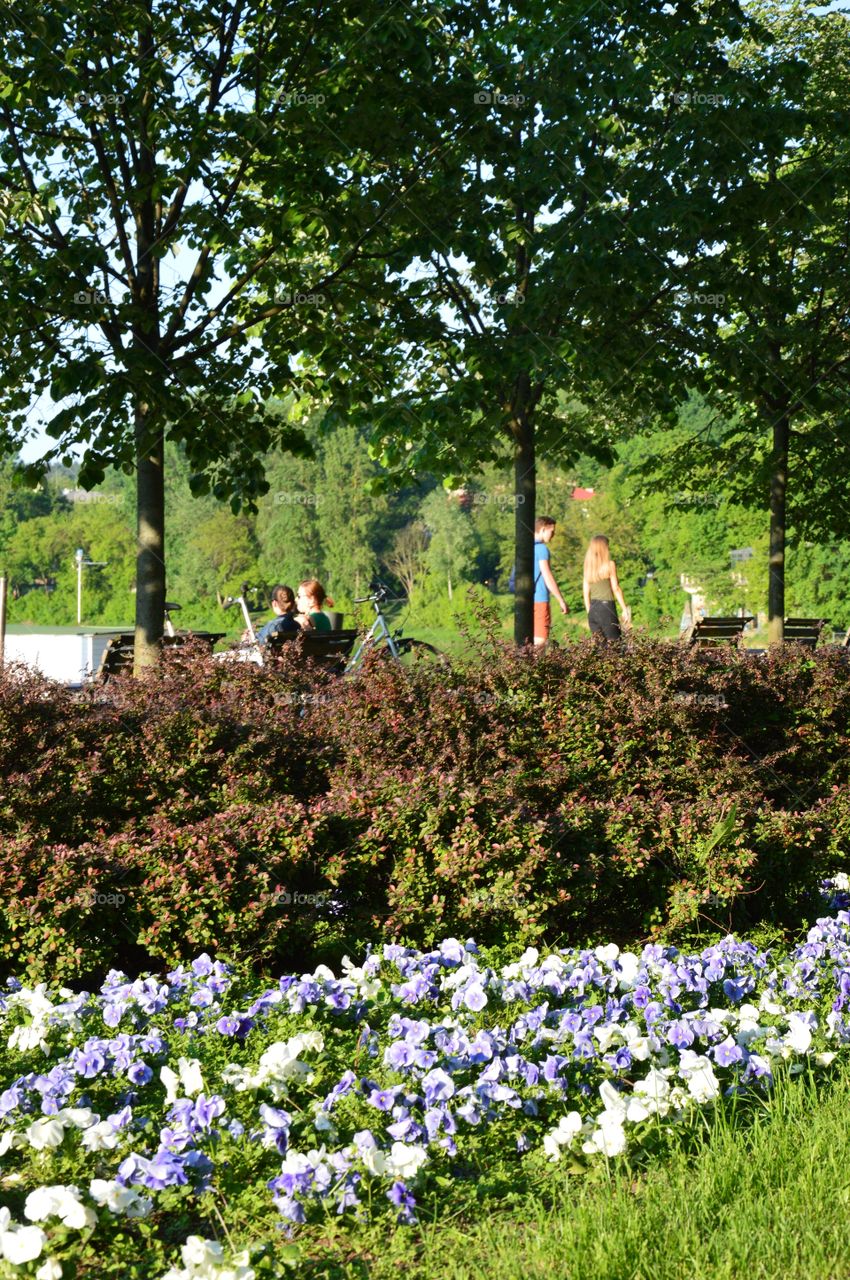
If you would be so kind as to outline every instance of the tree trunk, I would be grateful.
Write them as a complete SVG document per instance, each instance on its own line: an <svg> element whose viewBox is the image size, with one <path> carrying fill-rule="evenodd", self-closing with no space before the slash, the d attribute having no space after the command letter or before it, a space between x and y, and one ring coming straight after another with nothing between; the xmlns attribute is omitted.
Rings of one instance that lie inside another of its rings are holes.
<svg viewBox="0 0 850 1280"><path fill-rule="evenodd" d="M515 442L515 616L514 636L516 644L522 646L533 641L534 548L534 532L536 497L535 445L533 424L525 408L525 399L512 424L512 431Z"/></svg>
<svg viewBox="0 0 850 1280"><path fill-rule="evenodd" d="M137 543L136 616L134 646L134 674L138 676L146 668L160 662L166 588L164 533L164 427L160 415L155 416L141 394L135 404L135 437L137 480ZM149 80L156 61L151 0L145 0L140 11L144 17L138 32L139 77L141 93L137 171L139 195L135 210L137 258L133 300L140 313L133 330L133 348L140 367L154 377L168 376L160 367L159 270L156 244L161 217L160 197L156 193L156 143L153 126L154 93Z"/></svg>
<svg viewBox="0 0 850 1280"><path fill-rule="evenodd" d="M164 624L165 585L163 431L161 427L152 429L148 417L148 406L140 403L135 412L137 484L137 524L136 613L134 651L134 674L138 676L143 669L159 662Z"/></svg>
<svg viewBox="0 0 850 1280"><path fill-rule="evenodd" d="M768 599L768 640L771 647L782 644L784 639L786 513L790 427L789 416L786 409L774 420L771 468L769 572Z"/></svg>

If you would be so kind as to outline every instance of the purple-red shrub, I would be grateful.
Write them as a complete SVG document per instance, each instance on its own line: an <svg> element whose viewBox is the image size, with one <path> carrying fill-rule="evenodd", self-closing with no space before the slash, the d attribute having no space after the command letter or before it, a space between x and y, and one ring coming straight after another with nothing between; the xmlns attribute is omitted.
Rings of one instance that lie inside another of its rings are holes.
<svg viewBox="0 0 850 1280"><path fill-rule="evenodd" d="M286 653L277 669L221 664L189 652L139 682L124 678L77 696L16 670L0 677L0 889L7 907L0 930L0 955L10 969L80 974L117 964L172 963L205 948L266 962L311 963L381 934L425 944L448 932L512 946L605 937L624 942L706 925L739 926L765 919L788 924L810 909L819 876L847 866L850 670L839 653L786 649L775 657L706 653L646 641L624 651L584 644L540 654L496 646L465 665L404 669L376 659L355 679L335 679Z"/></svg>

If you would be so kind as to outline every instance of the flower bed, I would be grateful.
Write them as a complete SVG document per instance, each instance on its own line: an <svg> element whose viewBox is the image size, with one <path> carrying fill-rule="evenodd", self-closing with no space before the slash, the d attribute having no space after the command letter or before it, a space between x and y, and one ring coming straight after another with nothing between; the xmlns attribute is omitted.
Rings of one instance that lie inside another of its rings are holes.
<svg viewBox="0 0 850 1280"><path fill-rule="evenodd" d="M781 957L730 936L696 955L651 945L638 954L610 946L542 954L530 949L515 963L497 967L475 945L449 938L429 953L389 944L336 976L324 966L305 976L288 975L259 993L206 955L164 977L129 980L114 971L96 995L12 984L0 1000L0 1031L7 1046L0 1097L0 1275L54 1280L88 1274L238 1280L283 1273L325 1218L411 1223L420 1208L452 1204L495 1167L544 1182L565 1165L588 1166L645 1147L728 1092L766 1090L778 1072L826 1065L850 1043L850 912L818 920L801 946Z"/></svg>

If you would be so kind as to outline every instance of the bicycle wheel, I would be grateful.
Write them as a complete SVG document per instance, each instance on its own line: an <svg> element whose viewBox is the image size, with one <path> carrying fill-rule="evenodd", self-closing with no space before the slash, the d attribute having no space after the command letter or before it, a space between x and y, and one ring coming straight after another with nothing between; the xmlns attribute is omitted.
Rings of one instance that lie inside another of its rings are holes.
<svg viewBox="0 0 850 1280"><path fill-rule="evenodd" d="M427 642L410 637L400 637L395 641L401 663L406 666L412 666L424 663L435 665L447 665L448 661L447 657L432 645Z"/></svg>

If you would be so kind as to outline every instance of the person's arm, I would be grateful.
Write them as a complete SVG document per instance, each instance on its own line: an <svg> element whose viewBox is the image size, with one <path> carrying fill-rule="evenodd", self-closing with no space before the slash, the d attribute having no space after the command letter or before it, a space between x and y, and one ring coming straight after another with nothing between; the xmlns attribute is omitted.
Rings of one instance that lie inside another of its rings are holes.
<svg viewBox="0 0 850 1280"><path fill-rule="evenodd" d="M583 595L584 605L586 612L589 612L590 606L590 586L586 576L583 580Z"/></svg>
<svg viewBox="0 0 850 1280"><path fill-rule="evenodd" d="M541 561L540 570L543 581L549 591L557 600L561 610L565 614L568 612L566 604L555 580L550 567L548 560Z"/></svg>
<svg viewBox="0 0 850 1280"><path fill-rule="evenodd" d="M631 612L626 603L617 576L615 563L611 560L610 575L610 583L613 594L622 611L624 621L629 624L631 620Z"/></svg>

